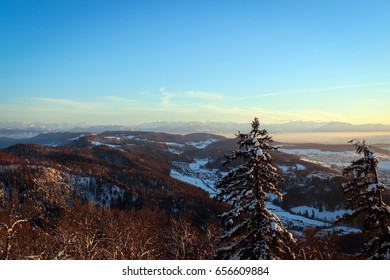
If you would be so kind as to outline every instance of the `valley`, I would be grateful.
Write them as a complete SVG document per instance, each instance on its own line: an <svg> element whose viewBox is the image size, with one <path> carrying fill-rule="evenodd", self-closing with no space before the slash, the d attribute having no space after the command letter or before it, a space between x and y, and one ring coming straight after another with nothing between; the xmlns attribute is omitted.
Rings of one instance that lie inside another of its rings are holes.
<svg viewBox="0 0 390 280"><path fill-rule="evenodd" d="M182 135L150 132L121 130L99 133L58 133L39 135L31 140L46 139L45 145L29 144L27 139L22 140L26 144L16 144L0 150L0 202L3 208L15 211L15 205L8 202L19 198L21 205L31 204L18 209L18 217L32 216L31 221L45 231L48 224L62 218L67 212L71 213L77 205L84 211L104 211L95 218L103 220L106 211L130 211L131 215L145 215L145 211L154 211L153 216L161 216L157 225L161 235L172 235L172 231L191 231L196 241L190 246L203 248L203 253L198 252L180 257L187 258L210 258L205 252L213 250L204 238L205 230L211 235L217 235L219 228L218 216L227 206L217 202L213 198L217 191L214 185L227 173L229 166L223 166L224 154L236 149L235 139L207 133L197 133ZM317 236L339 236L357 234L362 231L353 225L333 224L336 219L347 212L344 208L346 201L340 186L346 180L341 173L344 167L357 158L352 145L274 143L280 147L279 152L272 152L273 162L285 179L279 185L285 198L281 201L269 194L266 207L280 218L284 226L304 241L307 230L315 230ZM390 180L390 151L379 147L375 149L380 160L379 169L380 178L388 187ZM163 253L164 244L154 245L161 247L160 258L177 258L182 252ZM0 218L12 222L12 218L4 211ZM385 199L388 204L390 195L387 188ZM60 256L47 255L43 258L56 258ZM76 258L69 253L65 258ZM157 255L144 255L154 259Z"/></svg>

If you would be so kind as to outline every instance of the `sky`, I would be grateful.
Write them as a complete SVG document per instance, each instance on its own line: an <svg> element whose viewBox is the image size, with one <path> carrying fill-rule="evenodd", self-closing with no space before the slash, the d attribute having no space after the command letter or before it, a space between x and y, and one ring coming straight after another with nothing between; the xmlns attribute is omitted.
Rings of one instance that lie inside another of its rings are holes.
<svg viewBox="0 0 390 280"><path fill-rule="evenodd" d="M259 0L255 1L181 0L175 1L127 0L0 0L0 121L29 121L128 125L159 121L203 121L250 122L256 115L265 123L282 123L292 121L338 121L356 124L371 123L390 124L390 0L317 0Z"/></svg>

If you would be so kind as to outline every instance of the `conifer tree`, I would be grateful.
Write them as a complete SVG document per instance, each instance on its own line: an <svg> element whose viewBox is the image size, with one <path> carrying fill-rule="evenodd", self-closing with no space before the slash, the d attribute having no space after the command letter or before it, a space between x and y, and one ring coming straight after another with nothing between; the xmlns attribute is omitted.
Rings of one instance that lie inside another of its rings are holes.
<svg viewBox="0 0 390 280"><path fill-rule="evenodd" d="M266 193L273 193L281 199L282 195L275 185L282 179L276 168L271 164L272 158L268 151L278 149L270 145L272 139L264 129L260 131L260 123L257 117L252 122L252 131L247 134L238 133L238 139L239 149L226 156L225 165L239 159L244 162L237 167L230 169L227 175L222 178L217 184L218 193L216 198L229 204L231 209L221 215L227 231L219 239L221 245L215 258L222 259L293 259L294 255L288 245L296 242L291 234L284 228L280 219L266 208Z"/></svg>
<svg viewBox="0 0 390 280"><path fill-rule="evenodd" d="M370 240L365 245L363 256L370 259L390 259L390 207L383 202L382 198L382 194L385 190L385 185L379 182L377 171L378 160L374 154L373 150L369 147L365 141L361 142L356 140L352 140L348 143L353 143L356 147L356 153L364 157L352 162L349 166L344 169L344 174L353 176L350 181L341 186L347 198L347 203L346 208L352 210L351 213L343 217L343 219L356 218L362 220L362 231L369 236Z"/></svg>

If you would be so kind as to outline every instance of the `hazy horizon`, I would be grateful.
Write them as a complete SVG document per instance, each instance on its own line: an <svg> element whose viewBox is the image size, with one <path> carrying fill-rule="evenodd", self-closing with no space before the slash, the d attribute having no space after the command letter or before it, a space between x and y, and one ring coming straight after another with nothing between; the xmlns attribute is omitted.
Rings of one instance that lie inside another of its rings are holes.
<svg viewBox="0 0 390 280"><path fill-rule="evenodd" d="M212 121L190 120L185 121L181 120L163 121L165 120L150 120L149 122L135 123L105 123L80 121L76 122L56 122L52 121L32 120L0 120L0 125L6 123L17 126L18 124L39 125L48 126L52 125L56 125L60 126L63 125L72 127L83 126L87 127L100 126L113 126L132 127L156 125L195 124L203 125L212 124L219 124L241 125L250 124L254 117L258 117L262 126L282 126L297 125L303 126L307 124L320 126L323 125L350 125L354 127L365 126L390 126L390 124L380 123L355 123L336 121L321 121L299 120L293 120L282 122L278 122L268 123L262 121L261 117L257 116L248 116L248 120L243 122L229 121ZM386 130L376 130L379 131L387 131Z"/></svg>
<svg viewBox="0 0 390 280"><path fill-rule="evenodd" d="M7 1L0 1L0 35L2 39L0 51L0 120L39 121L50 123L75 123L84 122L99 125L132 125L160 121L199 121L248 123L256 115L265 123L285 123L291 121L347 122L354 124L378 123L390 124L388 109L390 102L390 32L390 3L385 1L350 1L240 1L90 1L63 0L53 1Z"/></svg>
<svg viewBox="0 0 390 280"><path fill-rule="evenodd" d="M8 133L7 129L0 133L0 137L21 138L26 138L33 137L41 133L54 132L67 132L71 131L100 133L105 131L120 130L150 131L184 135L194 133L209 133L223 136L227 138L235 138L235 134L239 131L246 132L250 130L250 122L244 123L178 122L154 122L131 126L115 125L89 125L85 123L76 124L66 123L55 123L27 122L23 123L11 122L9 126L1 126L0 120L0 128L12 128ZM390 126L386 127L379 131L381 124L365 124L348 126L350 125L342 122L345 126L345 130L341 132L342 127L332 125L332 122L290 122L292 123L273 124L262 123L262 127L268 131L275 141L286 143L310 143L333 144L346 144L349 140L354 139L366 140L370 144L390 144Z"/></svg>

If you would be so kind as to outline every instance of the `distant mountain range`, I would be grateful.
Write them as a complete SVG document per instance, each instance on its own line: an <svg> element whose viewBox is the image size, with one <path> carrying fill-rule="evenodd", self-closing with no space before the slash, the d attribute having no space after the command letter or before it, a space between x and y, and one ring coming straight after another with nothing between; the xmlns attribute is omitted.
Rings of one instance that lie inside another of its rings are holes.
<svg viewBox="0 0 390 280"><path fill-rule="evenodd" d="M17 138L26 138L33 137L41 133L56 132L73 132L100 133L106 131L148 131L161 132L173 134L208 133L223 135L228 136L233 135L239 131L246 131L249 123L219 122L156 122L130 126L114 125L89 125L84 123L74 124L55 124L57 123L48 124L36 122L35 123L19 122L10 122L2 121L0 124L0 137ZM276 124L263 124L263 127L267 129L270 133L314 132L373 132L377 131L390 132L390 125L378 124L364 124L356 125L344 122L322 122L300 121L293 121L288 123Z"/></svg>

